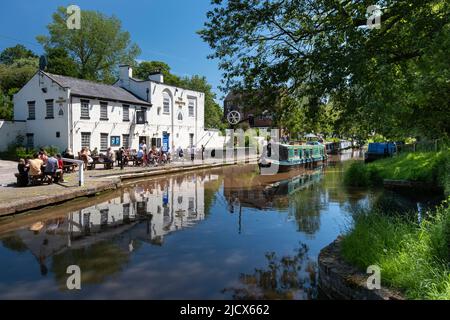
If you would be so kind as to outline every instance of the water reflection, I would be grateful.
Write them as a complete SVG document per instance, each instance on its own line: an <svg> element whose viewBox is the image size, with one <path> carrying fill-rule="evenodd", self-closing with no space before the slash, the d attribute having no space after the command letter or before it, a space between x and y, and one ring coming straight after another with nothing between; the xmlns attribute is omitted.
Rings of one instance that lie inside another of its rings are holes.
<svg viewBox="0 0 450 320"><path fill-rule="evenodd" d="M260 176L254 165L235 166L138 182L112 194L45 210L37 213L0 222L0 260L0 298L41 298L196 299L244 298L311 299L317 296L316 280L317 256L320 250L336 238L351 219L352 209L373 204L379 197L376 192L359 189L347 189L342 186L342 171L346 164L338 159L341 155L330 159L328 166L288 172L273 176ZM76 292L66 290L67 267L74 264L79 265L82 271L82 291Z"/></svg>
<svg viewBox="0 0 450 320"><path fill-rule="evenodd" d="M311 260L308 256L308 247L304 244L300 244L299 248L296 249L294 255L286 255L279 258L275 252L266 252L265 257L268 265L264 268L256 268L252 274L241 274L239 277L240 285L232 288L225 288L222 292L231 292L233 299L240 300L285 299L297 299L308 300L317 298L317 262Z"/></svg>

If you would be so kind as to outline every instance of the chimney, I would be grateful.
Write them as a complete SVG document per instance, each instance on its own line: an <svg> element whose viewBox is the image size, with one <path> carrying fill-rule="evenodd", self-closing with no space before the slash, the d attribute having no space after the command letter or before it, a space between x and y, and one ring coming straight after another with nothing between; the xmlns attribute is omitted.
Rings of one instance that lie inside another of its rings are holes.
<svg viewBox="0 0 450 320"><path fill-rule="evenodd" d="M132 68L128 65L121 65L119 66L120 72L119 79L125 81L123 82L128 82L131 77L132 79L133 73L133 72Z"/></svg>
<svg viewBox="0 0 450 320"><path fill-rule="evenodd" d="M160 69L150 73L149 76L149 80L154 81L160 83L164 83L164 77Z"/></svg>

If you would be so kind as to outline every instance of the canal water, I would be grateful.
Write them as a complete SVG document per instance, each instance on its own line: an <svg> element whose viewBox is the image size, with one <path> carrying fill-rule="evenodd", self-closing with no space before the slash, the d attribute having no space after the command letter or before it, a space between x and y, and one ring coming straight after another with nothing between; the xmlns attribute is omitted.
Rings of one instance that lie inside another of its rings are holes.
<svg viewBox="0 0 450 320"><path fill-rule="evenodd" d="M0 299L32 299L36 298L79 299L317 299L319 295L317 285L317 258L320 250L348 230L352 223L352 213L379 200L380 192L346 188L342 186L342 170L360 154L347 153L332 158L326 166L271 176L260 176L255 165L242 165L133 182L122 190L92 198L88 198L30 213L22 216L0 220ZM67 267L77 264L81 271L81 290L68 290L67 285Z"/></svg>

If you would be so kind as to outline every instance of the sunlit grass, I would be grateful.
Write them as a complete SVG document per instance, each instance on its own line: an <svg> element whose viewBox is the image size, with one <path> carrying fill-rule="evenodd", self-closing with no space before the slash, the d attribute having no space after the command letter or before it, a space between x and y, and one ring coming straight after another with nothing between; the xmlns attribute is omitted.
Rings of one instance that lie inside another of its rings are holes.
<svg viewBox="0 0 450 320"><path fill-rule="evenodd" d="M366 164L359 162L352 164L346 171L344 177L344 183L349 186L364 186L377 185L381 184L383 179L406 180L420 181L436 185L443 188L448 196L450 193L450 152L448 149L440 152L420 152L403 154L390 158L379 160Z"/></svg>
<svg viewBox="0 0 450 320"><path fill-rule="evenodd" d="M449 256L450 234L450 209L447 202L419 224L413 220L402 217L386 215L378 212L362 212L356 215L354 227L344 238L342 242L342 255L349 262L365 271L369 265L378 265L381 269L381 278L382 284L399 289L410 299L450 299L450 260Z"/></svg>

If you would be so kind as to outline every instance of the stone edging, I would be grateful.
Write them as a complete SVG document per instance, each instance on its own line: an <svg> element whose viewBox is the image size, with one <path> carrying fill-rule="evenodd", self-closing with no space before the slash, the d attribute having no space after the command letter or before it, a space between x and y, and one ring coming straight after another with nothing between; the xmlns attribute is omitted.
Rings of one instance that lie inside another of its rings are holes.
<svg viewBox="0 0 450 320"><path fill-rule="evenodd" d="M340 253L340 244L343 237L338 237L334 242L321 250L318 258L319 272L319 286L322 292L330 299L351 300L402 300L406 299L398 292L384 287L380 289L370 290L367 287L366 282L369 275L362 272L358 269L343 260Z"/></svg>
<svg viewBox="0 0 450 320"><path fill-rule="evenodd" d="M0 217L13 215L22 213L27 211L41 208L45 206L58 204L81 197L94 195L97 193L107 191L114 190L123 186L125 180L156 176L167 174L173 174L199 170L209 169L233 165L242 164L241 161L237 163L219 163L188 166L183 166L152 171L148 171L144 172L115 174L99 177L101 181L97 181L98 185L94 187L90 186L86 186L72 190L66 190L55 195L38 196L30 198L24 198L23 200L10 203L0 207Z"/></svg>

